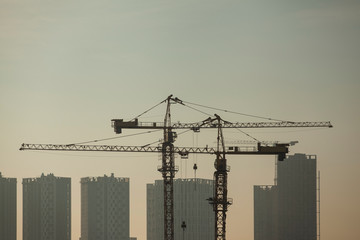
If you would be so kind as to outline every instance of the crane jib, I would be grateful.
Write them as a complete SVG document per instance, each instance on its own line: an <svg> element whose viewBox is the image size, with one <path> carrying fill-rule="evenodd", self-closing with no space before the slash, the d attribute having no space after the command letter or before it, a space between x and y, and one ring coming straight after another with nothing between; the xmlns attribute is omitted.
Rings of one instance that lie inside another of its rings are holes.
<svg viewBox="0 0 360 240"><path fill-rule="evenodd" d="M145 146L129 146L107 145L95 145L57 144L30 144L22 143L20 150L37 150L60 151L92 151L115 152L137 152L158 153L162 152L162 148L158 146L157 147ZM230 147L225 151L218 152L221 154L238 155L252 155L250 154L259 155L257 154L266 155L273 155L285 153L288 153L288 144L276 144L273 146L264 146L258 145L257 147L253 146L245 147ZM177 153L183 156L189 154L214 154L218 153L216 149L211 147L199 148L201 147L174 147L174 153Z"/></svg>
<svg viewBox="0 0 360 240"><path fill-rule="evenodd" d="M321 122L295 122L283 121L281 122L237 122L233 123L229 122L223 122L221 127L224 128L275 128L292 127L296 128L309 127L327 127L331 129L332 125L329 121ZM112 126L116 133L121 133L123 129L164 129L164 122L140 122L136 119L132 121L123 121L123 119L112 119ZM203 122L189 123L173 123L170 128L177 129L188 129L197 130L201 128L218 128L218 124L211 121L206 122L202 121Z"/></svg>

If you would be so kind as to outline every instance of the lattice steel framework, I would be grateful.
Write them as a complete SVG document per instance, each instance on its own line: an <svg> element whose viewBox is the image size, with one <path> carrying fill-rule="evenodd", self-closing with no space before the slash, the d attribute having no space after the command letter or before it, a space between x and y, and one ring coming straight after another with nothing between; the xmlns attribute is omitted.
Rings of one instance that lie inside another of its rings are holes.
<svg viewBox="0 0 360 240"><path fill-rule="evenodd" d="M231 199L228 198L227 193L227 173L229 170L226 159L225 151L225 147L222 129L222 125L224 121L221 120L220 116L215 115L218 128L217 146L216 157L214 165L216 170L214 173L214 183L215 181L214 190L214 196L208 199L209 203L213 205L213 209L215 213L215 240L226 240L226 213L230 204L231 206Z"/></svg>
<svg viewBox="0 0 360 240"><path fill-rule="evenodd" d="M329 121L315 122L295 122L289 121L267 122L237 122L233 123L224 121L222 124L222 128L287 128L291 127L295 128L304 127L333 127ZM112 119L114 127L125 128L148 129L164 129L164 124L160 122L136 122L136 124L123 125L130 122L123 122L122 119ZM196 130L202 128L218 128L217 124L213 124L212 118L208 118L201 122L189 123L179 123L179 122L171 124L171 129L189 129Z"/></svg>
<svg viewBox="0 0 360 240"><path fill-rule="evenodd" d="M164 146L160 147L142 146L130 146L108 145L78 145L70 144L72 145L64 144L33 144L23 143L19 150L36 150L59 151L90 151L113 152L135 152L158 153L163 153ZM267 155L278 154L284 150L284 144L278 144L272 147L256 146L240 147L236 149L231 150L221 151L220 154L235 155L243 154L254 155ZM180 155L185 156L189 154L216 154L217 152L216 148L208 147L203 148L197 147L177 147L173 146L172 152ZM266 151L263 149L267 149Z"/></svg>
<svg viewBox="0 0 360 240"><path fill-rule="evenodd" d="M164 141L162 145L162 167L158 170L162 173L164 184L164 240L174 240L174 206L173 191L174 193L173 184L173 180L175 176L176 171L174 157L174 147L173 143L175 140L175 134L172 130L171 125L171 115L170 111L171 97L173 96L169 96L167 100L167 108L164 121Z"/></svg>

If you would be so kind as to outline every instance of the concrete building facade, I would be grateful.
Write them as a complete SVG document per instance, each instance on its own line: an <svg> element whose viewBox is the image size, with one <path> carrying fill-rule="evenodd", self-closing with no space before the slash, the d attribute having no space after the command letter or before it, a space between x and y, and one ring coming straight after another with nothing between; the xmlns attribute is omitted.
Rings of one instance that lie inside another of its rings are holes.
<svg viewBox="0 0 360 240"><path fill-rule="evenodd" d="M23 178L23 240L71 240L71 178L56 177L52 174L45 176L43 173L40 178Z"/></svg>
<svg viewBox="0 0 360 240"><path fill-rule="evenodd" d="M262 186L254 186L254 230L255 228L254 235L254 240L277 240L278 234L278 190L277 186L266 185Z"/></svg>
<svg viewBox="0 0 360 240"><path fill-rule="evenodd" d="M254 186L254 240L261 240L316 240L317 238L317 171L317 159L315 155L296 154L287 156L285 160L277 163L277 171L276 180L277 184L274 186Z"/></svg>
<svg viewBox="0 0 360 240"><path fill-rule="evenodd" d="M277 171L277 183L279 191L278 197L279 205L279 240L285 240L289 239L298 240L316 240L317 236L317 199L316 195L317 181L317 159L315 155L295 154L296 155L289 156L282 162L278 162Z"/></svg>
<svg viewBox="0 0 360 240"><path fill-rule="evenodd" d="M16 178L4 178L0 171L0 239L12 240L16 240L17 234L16 235L17 227L16 228L17 221L17 216L16 218L17 210L17 182Z"/></svg>
<svg viewBox="0 0 360 240"><path fill-rule="evenodd" d="M215 216L212 207L207 200L208 198L213 196L213 191L214 185L213 180L201 179L174 179L174 240L180 240L184 239L191 240L211 240L215 239ZM156 180L154 184L147 184L147 240L158 240L164 238L164 209L163 200L164 192L162 180ZM180 227L185 220L186 228Z"/></svg>
<svg viewBox="0 0 360 240"><path fill-rule="evenodd" d="M129 178L115 178L113 173L110 177L104 175L104 177L87 177L81 179L81 240L129 240L129 217Z"/></svg>

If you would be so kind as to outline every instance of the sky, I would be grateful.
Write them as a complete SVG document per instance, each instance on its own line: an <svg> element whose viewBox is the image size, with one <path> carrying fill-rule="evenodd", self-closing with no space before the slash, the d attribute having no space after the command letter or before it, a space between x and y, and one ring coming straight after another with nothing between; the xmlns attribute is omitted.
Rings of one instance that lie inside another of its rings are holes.
<svg viewBox="0 0 360 240"><path fill-rule="evenodd" d="M22 178L38 177L43 173L72 178L72 239L80 238L80 178L114 173L118 177L130 177L130 234L140 240L146 240L146 184L162 177L155 169L160 163L157 154L135 153L84 153L19 151L20 143L76 143L117 136L109 124L112 118L121 118L129 120L165 99L170 93L185 101L247 114L294 121L330 121L335 127L330 129L241 129L258 140L287 141L298 140L298 144L290 148L290 154L301 153L318 155L318 169L321 173L321 238L329 240L341 239L360 240L360 188L359 137L360 107L360 2L348 0L289 1L197 0L168 1L162 0L114 0L96 1L0 0L0 170L4 176L18 178L18 240L22 239ZM229 196L235 200L228 213L227 224L227 236L228 240L253 239L253 185L273 184L275 157L271 156L229 156ZM175 159L180 170L176 177L193 178L192 164L196 162L198 166L197 177L211 179L213 175L213 156L192 156L187 160ZM197 134L187 133L180 136L175 146L201 146L215 144L216 132L204 130ZM144 135L99 142L99 144L142 145L159 140L163 135L159 132ZM208 116L178 105L172 105L172 120L183 122L203 121ZM260 119L208 109L200 109L210 114L216 113L233 122L256 122ZM163 121L166 105L161 105L139 119L139 121ZM252 139L234 129L223 131L226 142ZM124 130L124 135L140 131Z"/></svg>

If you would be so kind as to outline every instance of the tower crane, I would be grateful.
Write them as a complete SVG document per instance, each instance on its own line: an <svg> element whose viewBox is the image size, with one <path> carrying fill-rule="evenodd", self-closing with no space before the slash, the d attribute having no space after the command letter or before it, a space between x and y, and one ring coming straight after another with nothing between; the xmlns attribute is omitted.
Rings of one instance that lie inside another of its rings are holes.
<svg viewBox="0 0 360 240"><path fill-rule="evenodd" d="M149 145L143 146L94 145L74 144L22 144L20 150L38 150L61 151L92 151L115 152L134 152L161 153L162 157L162 165L157 169L162 175L164 184L164 240L174 240L174 217L173 180L178 169L175 165L174 154L178 154L183 157L192 154L211 154L215 155L214 190L214 195L208 199L215 213L215 240L226 240L226 214L228 207L232 203L232 199L228 198L227 181L227 175L230 170L226 160L226 155L277 155L279 161L283 161L288 151L288 147L293 143L275 143L271 146L262 144L258 142L256 147L239 147L226 149L223 134L223 128L273 128L296 127L332 127L331 122L292 122L288 121L268 122L238 122L234 123L223 120L220 116L216 114L200 122L190 123L171 123L171 104L179 104L186 105L183 101L170 95L160 103L167 103L165 117L163 122L139 122L138 118L128 121L121 119L112 119L112 126L117 134L122 133L122 129L163 129L163 140L161 146L154 147ZM203 148L199 147L175 147L174 143L177 137L176 129L187 129L198 132L202 129L217 129L217 148L207 147Z"/></svg>

